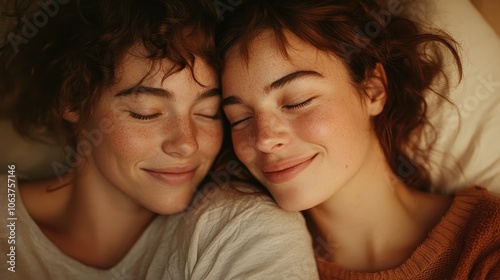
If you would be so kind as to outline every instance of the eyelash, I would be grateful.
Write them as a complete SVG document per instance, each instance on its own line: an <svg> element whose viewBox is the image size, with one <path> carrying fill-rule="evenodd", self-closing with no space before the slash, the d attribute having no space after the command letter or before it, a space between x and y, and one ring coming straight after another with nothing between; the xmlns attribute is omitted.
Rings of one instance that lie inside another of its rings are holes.
<svg viewBox="0 0 500 280"><path fill-rule="evenodd" d="M145 115L141 115L136 113L130 112L130 116L133 118L140 120L147 121L145 120L150 120L158 118L160 115L161 114ZM209 119L216 120L220 120L221 118L221 117L220 113L217 114L212 116L206 115L198 115Z"/></svg>
<svg viewBox="0 0 500 280"><path fill-rule="evenodd" d="M196 114L194 115L198 116L212 120L220 120L222 117L222 112L220 107L219 107L214 115L200 114Z"/></svg>
<svg viewBox="0 0 500 280"><path fill-rule="evenodd" d="M213 116L207 115L199 115L199 116L210 119L215 120L219 120L221 119L221 115L222 114L218 113L215 115L211 115Z"/></svg>
<svg viewBox="0 0 500 280"><path fill-rule="evenodd" d="M314 98L311 98L303 102L298 104L288 105L287 105L282 106L286 109L297 109L305 107L311 104L311 103L313 99Z"/></svg>
<svg viewBox="0 0 500 280"><path fill-rule="evenodd" d="M287 105L282 106L286 109L297 109L305 107L309 105L310 105L314 98L311 98L307 100L298 104L288 105ZM247 117L247 118L231 123L230 126L233 127L249 119L251 117Z"/></svg>
<svg viewBox="0 0 500 280"><path fill-rule="evenodd" d="M233 127L249 119L251 117L247 117L247 118L237 121L236 121L232 123L230 123L230 126Z"/></svg>
<svg viewBox="0 0 500 280"><path fill-rule="evenodd" d="M142 115L132 112L130 112L130 116L133 118L144 121L149 120L155 119L159 117L160 115L159 113L150 115Z"/></svg>

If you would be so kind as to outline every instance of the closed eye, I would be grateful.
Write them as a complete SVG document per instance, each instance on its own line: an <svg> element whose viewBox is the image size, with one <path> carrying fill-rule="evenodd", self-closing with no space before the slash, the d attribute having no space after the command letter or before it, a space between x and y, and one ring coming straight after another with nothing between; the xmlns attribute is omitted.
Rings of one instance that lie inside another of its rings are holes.
<svg viewBox="0 0 500 280"><path fill-rule="evenodd" d="M212 120L220 120L221 118L221 112L219 111L218 110L217 114L213 115L197 114L198 116L206 118Z"/></svg>
<svg viewBox="0 0 500 280"><path fill-rule="evenodd" d="M237 126L239 124L243 123L245 121L250 119L252 117L246 117L246 118L230 123L230 126L233 127Z"/></svg>
<svg viewBox="0 0 500 280"><path fill-rule="evenodd" d="M131 117L136 119L146 121L146 120L150 120L158 118L161 114L159 113L148 115L143 115L132 112L129 112Z"/></svg>
<svg viewBox="0 0 500 280"><path fill-rule="evenodd" d="M288 105L284 105L283 108L288 109L297 109L305 107L311 104L311 103L314 98L311 98L303 102L296 104Z"/></svg>

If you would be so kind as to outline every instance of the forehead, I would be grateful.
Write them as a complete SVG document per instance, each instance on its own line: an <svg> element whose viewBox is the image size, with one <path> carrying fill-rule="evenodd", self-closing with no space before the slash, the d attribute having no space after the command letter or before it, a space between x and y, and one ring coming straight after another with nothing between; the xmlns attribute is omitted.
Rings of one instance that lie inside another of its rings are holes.
<svg viewBox="0 0 500 280"><path fill-rule="evenodd" d="M112 88L127 86L131 86L141 84L153 85L162 87L166 84L173 86L185 86L188 84L195 84L199 86L198 82L206 86L212 87L217 86L218 77L214 68L202 59L197 57L195 59L192 74L189 67L185 67L182 71L169 74L171 69L176 66L173 62L167 59L158 60L154 60L147 58L147 54L144 48L135 46L125 53L121 61L117 65L115 79Z"/></svg>
<svg viewBox="0 0 500 280"><path fill-rule="evenodd" d="M281 50L274 32L265 29L249 42L247 46L243 46L242 43L237 44L228 50L224 63L224 74L228 68L231 69L237 66L239 67L246 66L246 68L254 68L265 62L272 65L278 63L282 65L284 61L286 65L291 63L289 62L307 62L302 59L317 55L318 50L298 38L289 32L286 32L287 45L286 50L286 56ZM245 47L248 52L248 56L246 57L242 47Z"/></svg>
<svg viewBox="0 0 500 280"><path fill-rule="evenodd" d="M225 94L227 90L242 86L246 84L252 87L268 84L286 75L298 70L309 71L314 71L323 74L327 72L332 74L345 76L347 69L341 61L336 56L320 50L289 32L284 32L287 39L286 52L286 56L281 51L275 35L272 31L264 31L251 41L248 47L248 60L246 60L238 44L229 49L225 58L222 76L223 85ZM234 90L243 90L240 88Z"/></svg>

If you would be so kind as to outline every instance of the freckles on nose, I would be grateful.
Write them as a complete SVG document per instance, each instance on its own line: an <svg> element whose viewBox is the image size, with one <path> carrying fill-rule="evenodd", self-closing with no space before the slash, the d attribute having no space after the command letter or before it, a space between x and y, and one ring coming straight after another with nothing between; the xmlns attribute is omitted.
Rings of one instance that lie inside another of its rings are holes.
<svg viewBox="0 0 500 280"><path fill-rule="evenodd" d="M265 126L259 126L256 132L256 137L254 137L255 141L256 142L261 141L267 139L271 135L270 131L271 127Z"/></svg>
<svg viewBox="0 0 500 280"><path fill-rule="evenodd" d="M180 126L177 128L179 133L175 136L180 139L178 140L181 142L196 142L196 133L195 129L191 124L187 123Z"/></svg>
<svg viewBox="0 0 500 280"><path fill-rule="evenodd" d="M265 119L261 119L257 124L253 135L253 141L256 145L265 143L273 139L274 139L278 132L279 131L281 131L280 127L282 127L278 121L274 118L268 117L270 118Z"/></svg>
<svg viewBox="0 0 500 280"><path fill-rule="evenodd" d="M196 146L197 144L196 135L197 133L196 128L190 121L185 118L178 118L174 119L166 124L165 129L162 133L164 134L165 140L173 145Z"/></svg>

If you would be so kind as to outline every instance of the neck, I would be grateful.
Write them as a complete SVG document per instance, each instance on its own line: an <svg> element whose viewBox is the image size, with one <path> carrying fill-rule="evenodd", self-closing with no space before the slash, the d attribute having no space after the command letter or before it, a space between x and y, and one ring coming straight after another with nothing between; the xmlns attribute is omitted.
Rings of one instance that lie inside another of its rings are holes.
<svg viewBox="0 0 500 280"><path fill-rule="evenodd" d="M306 214L309 220L318 257L325 259L352 270L369 272L374 271L379 271L395 267L404 262L425 238L430 230L435 226L446 209L441 198L431 195L412 191L393 175L386 163L380 147L372 152L357 175L325 202L309 210Z"/></svg>
<svg viewBox="0 0 500 280"><path fill-rule="evenodd" d="M72 209L80 223L90 230L97 232L101 232L103 228L109 228L110 231L117 226L122 227L129 227L130 230L124 232L142 232L156 214L146 209L133 200L127 195L119 190L101 177L100 173L92 172L79 171L75 174L74 189L72 197L73 203ZM121 229L115 229L117 232ZM87 168L92 170L92 167Z"/></svg>
<svg viewBox="0 0 500 280"><path fill-rule="evenodd" d="M68 208L65 215L64 224L57 239L62 240L59 247L70 256L88 265L100 268L108 268L118 263L128 252L139 238L155 216L155 214L141 206L102 177L92 164L82 163L74 172L69 199Z"/></svg>

